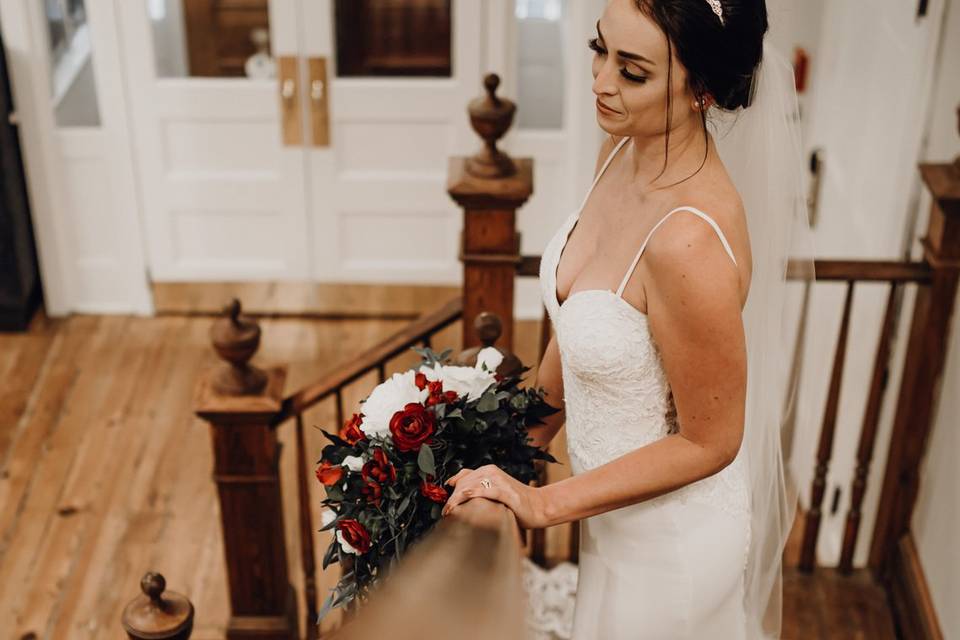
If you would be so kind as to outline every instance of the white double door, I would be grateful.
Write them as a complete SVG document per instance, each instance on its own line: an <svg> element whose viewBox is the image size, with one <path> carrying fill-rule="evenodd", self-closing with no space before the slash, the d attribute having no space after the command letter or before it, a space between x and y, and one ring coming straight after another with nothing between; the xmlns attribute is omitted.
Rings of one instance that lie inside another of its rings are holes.
<svg viewBox="0 0 960 640"><path fill-rule="evenodd" d="M480 144L465 115L468 101L482 92L483 55L492 13L486 1L454 0L450 20L450 73L444 77L337 76L335 60L339 39L369 40L369 34L338 30L333 0L268 0L270 52L278 65L276 78L202 77L189 73L190 48L204 46L175 31L188 23L189 0L114 0L130 112L132 147L140 189L140 201L150 278L155 281L304 279L345 282L447 282L457 273L456 238L462 222L445 190L447 157L472 152ZM310 74L320 64L327 77ZM318 140L326 127L329 141Z"/></svg>

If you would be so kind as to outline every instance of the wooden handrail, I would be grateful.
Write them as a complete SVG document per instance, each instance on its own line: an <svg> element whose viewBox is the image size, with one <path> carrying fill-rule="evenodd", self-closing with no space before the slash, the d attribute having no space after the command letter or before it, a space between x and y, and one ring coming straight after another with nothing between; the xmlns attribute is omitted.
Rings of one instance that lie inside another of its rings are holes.
<svg viewBox="0 0 960 640"><path fill-rule="evenodd" d="M524 618L526 598L522 583L522 552L516 519L511 511L499 503L480 498L462 504L439 523L434 530L407 552L399 564L374 590L361 612L331 637L340 640L354 640L389 637L393 640L415 640L456 638L460 640L521 640L527 636Z"/></svg>
<svg viewBox="0 0 960 640"><path fill-rule="evenodd" d="M930 282L932 275L931 267L925 262L912 262L877 260L814 259L815 280L819 282L829 281L892 282L910 282L920 284L926 284ZM801 263L791 261L787 270L788 279L805 279Z"/></svg>
<svg viewBox="0 0 960 640"><path fill-rule="evenodd" d="M436 310L419 318L400 331L359 355L354 357L319 380L285 397L273 424L278 424L305 411L314 405L376 368L381 367L383 362L409 349L411 345L428 340L433 334L460 319L463 313L463 297L459 296L449 301Z"/></svg>
<svg viewBox="0 0 960 640"><path fill-rule="evenodd" d="M816 281L849 280L887 282L911 282L925 284L931 282L932 272L928 263L920 261L911 262L879 260L813 259ZM540 255L525 255L520 258L516 271L517 277L539 277ZM793 280L804 280L807 275L802 268L807 262L791 261L787 269L787 278Z"/></svg>

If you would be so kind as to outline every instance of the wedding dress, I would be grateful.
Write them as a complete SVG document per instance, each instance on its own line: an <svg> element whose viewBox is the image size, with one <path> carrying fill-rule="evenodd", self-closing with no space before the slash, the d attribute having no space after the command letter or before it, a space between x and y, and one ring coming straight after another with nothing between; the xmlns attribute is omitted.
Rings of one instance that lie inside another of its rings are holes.
<svg viewBox="0 0 960 640"><path fill-rule="evenodd" d="M750 541L750 499L742 446L735 461L714 475L646 501L584 519L580 524L579 564L571 636L575 640L745 639L744 577ZM696 215L712 226L733 262L737 261L719 226L708 215L692 207L680 207L665 214L649 232L615 292L609 289L587 289L574 292L560 305L556 291L556 269L567 240L596 184L629 136L624 138L609 155L580 205L561 226L542 253L539 277L544 303L556 331L562 366L567 448L573 475L587 471L677 431L676 409L657 346L651 335L645 315L621 296L651 236L668 217L681 212ZM528 567L526 574L532 619L553 611L555 637L563 637L563 617L558 611L570 573L562 572L551 590L548 577ZM545 593L552 593L552 602L543 602Z"/></svg>

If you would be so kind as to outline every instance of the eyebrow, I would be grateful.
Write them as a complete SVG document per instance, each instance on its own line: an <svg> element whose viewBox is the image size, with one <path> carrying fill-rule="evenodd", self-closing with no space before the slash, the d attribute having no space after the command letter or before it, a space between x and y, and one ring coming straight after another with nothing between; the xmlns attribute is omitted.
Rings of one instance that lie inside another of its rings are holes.
<svg viewBox="0 0 960 640"><path fill-rule="evenodd" d="M617 55L626 59L645 62L652 66L656 66L653 61L639 54L629 52L621 50L617 50ZM601 40L605 40L599 26L599 19L596 24L597 32Z"/></svg>

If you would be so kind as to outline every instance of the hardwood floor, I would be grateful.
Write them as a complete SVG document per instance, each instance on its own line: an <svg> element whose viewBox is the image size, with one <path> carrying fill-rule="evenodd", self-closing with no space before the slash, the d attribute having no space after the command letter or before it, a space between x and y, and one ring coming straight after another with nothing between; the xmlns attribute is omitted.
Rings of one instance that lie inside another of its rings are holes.
<svg viewBox="0 0 960 640"><path fill-rule="evenodd" d="M164 574L169 588L189 596L196 608L194 640L222 639L228 608L209 437L205 424L192 416L191 393L198 376L216 361L208 340L211 317L169 315L151 318L123 316L76 316L60 320L47 319L40 313L26 334L0 334L0 539L0 640L125 638L118 620L124 604L138 593L140 576L150 569ZM835 577L824 571L812 577L787 575L784 638L894 638L882 591L862 579ZM256 364L288 363L288 390L296 389L405 325L406 319L295 319L261 319L262 345ZM538 322L519 322L516 339L518 355L527 363L535 362ZM292 429L282 426L284 488L294 487ZM333 406L320 406L305 415L305 425L333 428ZM372 377L351 388L344 401L353 407L376 383ZM459 323L438 335L435 347L459 347ZM566 533L558 527L548 533L548 551L566 548ZM308 429L307 448L318 456L325 441L317 429ZM387 374L409 367L419 358L414 352L391 363ZM323 595L336 579L336 567L320 578L319 591ZM285 528L289 549L297 549L297 529L291 522ZM292 552L290 573L300 593L300 569ZM287 513L295 513L295 493L284 490ZM330 539L319 532L314 543L321 554ZM322 496L313 482L315 509ZM563 467L550 473L562 478Z"/></svg>

